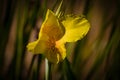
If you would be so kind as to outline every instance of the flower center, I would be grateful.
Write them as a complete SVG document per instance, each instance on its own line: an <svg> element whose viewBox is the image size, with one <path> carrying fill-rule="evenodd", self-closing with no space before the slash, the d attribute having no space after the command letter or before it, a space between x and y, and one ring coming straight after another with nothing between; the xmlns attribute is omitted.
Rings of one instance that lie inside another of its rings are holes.
<svg viewBox="0 0 120 80"><path fill-rule="evenodd" d="M55 45L55 41L56 41L54 37L50 37L52 38L49 38L47 45L48 43L48 49L54 51L56 50Z"/></svg>

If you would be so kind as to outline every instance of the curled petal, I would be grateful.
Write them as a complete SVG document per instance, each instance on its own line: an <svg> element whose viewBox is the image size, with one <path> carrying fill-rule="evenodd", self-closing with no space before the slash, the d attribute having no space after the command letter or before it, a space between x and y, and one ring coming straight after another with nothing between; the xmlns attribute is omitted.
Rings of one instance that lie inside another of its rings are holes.
<svg viewBox="0 0 120 80"><path fill-rule="evenodd" d="M67 15L63 21L62 22L62 23L65 28L65 33L63 37L58 41L63 42L74 42L81 39L88 33L90 26L90 25L87 19L85 19L82 15L81 17L77 16L75 16Z"/></svg>

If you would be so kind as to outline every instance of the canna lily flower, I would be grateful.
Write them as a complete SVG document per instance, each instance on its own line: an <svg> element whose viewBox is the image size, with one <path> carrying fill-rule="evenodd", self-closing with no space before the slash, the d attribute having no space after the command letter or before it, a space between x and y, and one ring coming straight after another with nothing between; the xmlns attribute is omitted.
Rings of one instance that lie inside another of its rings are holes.
<svg viewBox="0 0 120 80"><path fill-rule="evenodd" d="M89 22L83 17L76 16L70 15L65 16L64 19L60 20L60 18L57 18L57 17L52 11L48 9L47 12L45 20L42 25L40 30L38 39L35 41L28 44L27 47L28 51L29 51L35 54L44 54L46 58L47 56L48 61L50 61L52 63L57 63L65 59L66 55L66 50L65 46L66 42L73 42L77 41L81 39L86 35L89 30L90 26Z"/></svg>

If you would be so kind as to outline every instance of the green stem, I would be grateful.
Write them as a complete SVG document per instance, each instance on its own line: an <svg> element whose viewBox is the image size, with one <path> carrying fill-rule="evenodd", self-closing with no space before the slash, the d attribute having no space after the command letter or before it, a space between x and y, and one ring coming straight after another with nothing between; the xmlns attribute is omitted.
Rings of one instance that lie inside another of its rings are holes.
<svg viewBox="0 0 120 80"><path fill-rule="evenodd" d="M48 80L49 68L48 61L49 60L45 59L45 80Z"/></svg>
<svg viewBox="0 0 120 80"><path fill-rule="evenodd" d="M45 80L52 80L51 73L51 62L50 64L46 58L45 61Z"/></svg>

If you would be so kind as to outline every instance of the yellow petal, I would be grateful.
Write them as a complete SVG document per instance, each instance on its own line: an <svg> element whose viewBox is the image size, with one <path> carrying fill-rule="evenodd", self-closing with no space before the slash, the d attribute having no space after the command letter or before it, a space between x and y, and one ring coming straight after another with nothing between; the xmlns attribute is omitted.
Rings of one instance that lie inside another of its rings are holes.
<svg viewBox="0 0 120 80"><path fill-rule="evenodd" d="M66 50L64 44L61 44L56 42L56 46L51 48L52 49L47 49L49 50L45 52L45 55L49 61L50 62L57 64L59 62L63 60L64 60L64 59L66 56Z"/></svg>
<svg viewBox="0 0 120 80"><path fill-rule="evenodd" d="M35 52L34 48L35 48L37 43L39 42L37 41L36 41L29 43L27 46L27 50L33 53Z"/></svg>
<svg viewBox="0 0 120 80"><path fill-rule="evenodd" d="M54 51L51 49L49 49L45 54L45 55L47 58L49 62L57 64L60 60L60 56L58 50L56 48Z"/></svg>
<svg viewBox="0 0 120 80"><path fill-rule="evenodd" d="M53 39L58 40L63 36L64 32L64 28L60 25L58 20L55 15L52 11L48 9L47 11L46 18L42 25L41 30L39 34L39 38L41 39L46 36L49 38ZM42 38L42 35L46 35L44 36Z"/></svg>
<svg viewBox="0 0 120 80"><path fill-rule="evenodd" d="M27 45L27 47L28 51L29 51L35 54L40 54L41 52L41 54L45 52L46 50L46 41L42 40L44 41L40 40L39 40L32 42Z"/></svg>
<svg viewBox="0 0 120 80"><path fill-rule="evenodd" d="M59 60L60 61L61 61L65 59L66 55L66 51L65 44L58 41L56 41L56 45L54 46L58 49L59 53L59 57L60 55Z"/></svg>
<svg viewBox="0 0 120 80"><path fill-rule="evenodd" d="M63 37L58 41L62 42L60 41L65 42L74 42L81 39L82 38L86 35L89 30L90 26L90 25L87 19L85 19L82 15L81 17L77 16L68 15L64 18L66 19L62 21L62 23L65 28L65 33Z"/></svg>

